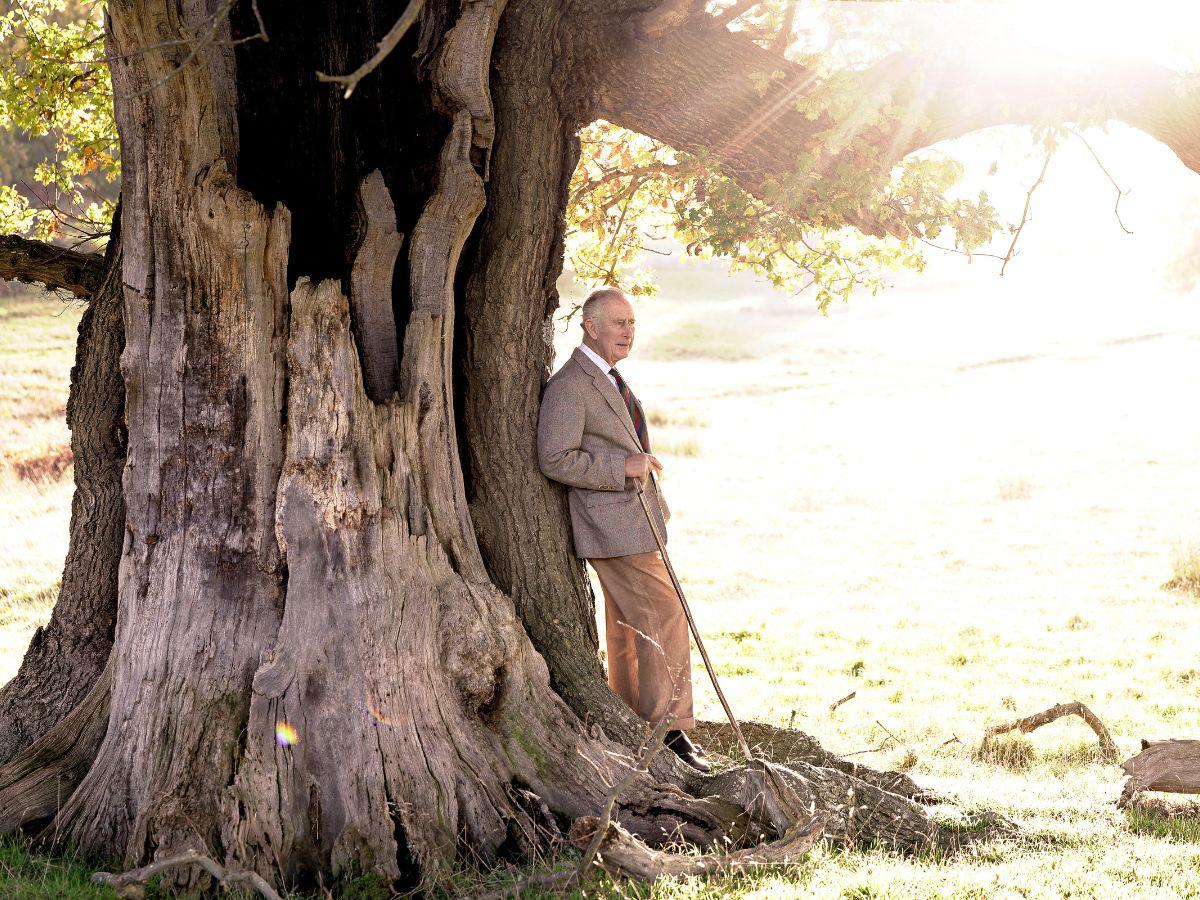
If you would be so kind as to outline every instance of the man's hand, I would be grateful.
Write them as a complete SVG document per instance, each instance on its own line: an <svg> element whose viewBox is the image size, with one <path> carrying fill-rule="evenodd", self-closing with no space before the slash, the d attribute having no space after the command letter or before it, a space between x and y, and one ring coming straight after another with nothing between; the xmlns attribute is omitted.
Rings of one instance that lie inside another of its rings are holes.
<svg viewBox="0 0 1200 900"><path fill-rule="evenodd" d="M624 473L626 477L635 478L645 478L652 472L662 472L663 466L655 456L645 453L629 455L625 460Z"/></svg>

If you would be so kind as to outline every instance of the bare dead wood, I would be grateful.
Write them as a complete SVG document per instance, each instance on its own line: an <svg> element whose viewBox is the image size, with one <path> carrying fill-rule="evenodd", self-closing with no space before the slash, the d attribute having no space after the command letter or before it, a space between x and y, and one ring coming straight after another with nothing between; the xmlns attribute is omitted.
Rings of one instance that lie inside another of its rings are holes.
<svg viewBox="0 0 1200 900"><path fill-rule="evenodd" d="M1040 727L1068 715L1077 715L1096 733L1104 761L1115 763L1119 757L1119 752L1108 730L1097 716L1083 703L1076 701L1059 704L1043 711L1005 724L987 728L984 734L983 745L996 736L1015 730L1027 734Z"/></svg>
<svg viewBox="0 0 1200 900"><path fill-rule="evenodd" d="M1148 790L1175 793L1200 794L1200 740L1182 740L1178 739L1151 741L1143 739L1140 753L1121 764L1128 777L1119 802L1123 805L1139 792Z"/></svg>
<svg viewBox="0 0 1200 900"><path fill-rule="evenodd" d="M627 790L639 773L645 773L654 755L662 748L664 738L672 722L672 717L666 717L658 724L648 739L638 758L636 763L609 793L599 816L593 839L587 844L580 863L575 872L574 880L578 881L591 868L603 838L612 819L613 806L619 797Z"/></svg>
<svg viewBox="0 0 1200 900"><path fill-rule="evenodd" d="M571 829L570 840L578 846L597 845L599 849L599 865L610 873L630 877L642 881L654 881L661 877L670 877L721 874L736 874L786 867L794 864L810 851L824 832L824 814L818 814L792 828L781 840L729 853L716 853L696 855L664 852L650 848L612 821L603 824L596 817L586 817L576 820Z"/></svg>
<svg viewBox="0 0 1200 900"><path fill-rule="evenodd" d="M829 708L829 712L831 715L842 705L856 698L856 691L851 691L850 693L832 703Z"/></svg>
<svg viewBox="0 0 1200 900"><path fill-rule="evenodd" d="M392 302L393 292L393 274L404 237L397 231L395 208L381 171L377 168L362 181L358 194L358 244L351 273L350 305L362 352L364 386L369 397L377 403L386 400L398 389L399 374L397 334Z"/></svg>
<svg viewBox="0 0 1200 900"><path fill-rule="evenodd" d="M153 877L173 867L196 865L203 869L223 885L248 884L269 900L281 900L280 895L259 875L253 871L237 870L224 867L211 858L195 851L185 852L159 859L148 865L119 874L96 872L90 879L95 883L105 885L114 889L118 896L140 897L144 895L140 889Z"/></svg>
<svg viewBox="0 0 1200 900"><path fill-rule="evenodd" d="M13 235L0 235L0 279L43 285L49 290L64 290L80 298L90 299L100 285L104 275L103 254L80 252Z"/></svg>

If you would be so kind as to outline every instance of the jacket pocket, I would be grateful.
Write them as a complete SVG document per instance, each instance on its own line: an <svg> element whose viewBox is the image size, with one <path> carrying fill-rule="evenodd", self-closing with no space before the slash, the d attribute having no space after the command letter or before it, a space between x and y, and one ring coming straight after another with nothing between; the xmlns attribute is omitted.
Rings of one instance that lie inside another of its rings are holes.
<svg viewBox="0 0 1200 900"><path fill-rule="evenodd" d="M635 492L595 490L583 492L584 505L589 508L626 503L632 500L636 496Z"/></svg>

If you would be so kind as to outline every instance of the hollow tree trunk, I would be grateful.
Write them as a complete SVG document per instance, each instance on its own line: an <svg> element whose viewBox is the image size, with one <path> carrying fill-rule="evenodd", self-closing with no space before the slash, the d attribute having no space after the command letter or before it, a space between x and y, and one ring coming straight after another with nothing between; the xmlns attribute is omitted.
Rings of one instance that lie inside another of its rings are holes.
<svg viewBox="0 0 1200 900"><path fill-rule="evenodd" d="M255 28L248 4L223 21L208 0L111 2L109 45L125 176L122 206L125 418L130 431L122 485L127 506L112 657L89 700L0 772L0 809L26 795L40 798L36 814L3 819L4 830L46 817L46 773L56 751L73 773L92 763L44 834L135 863L187 848L253 869L287 887L306 887L369 870L401 884L434 884L454 863L528 854L567 819L595 813L633 762L627 749L580 719L556 692L531 636L554 663L555 684L580 712L612 704L594 659L568 660L594 647L586 582L569 551L561 495L540 479L532 462L533 422L549 349L543 336L562 244L561 199L576 155L570 131L586 117L605 40L588 29L623 27L611 4L524 2L507 14L488 82L504 0L428 3L422 25L348 102L315 79L316 70L343 71L367 56L399 10L379 4L259 2L271 43L234 41ZM657 772L632 775L615 818L650 842L678 836L704 845L781 833L812 806L826 810L828 834L841 843L885 841L904 849L953 845L915 804L833 767L782 776L790 801L765 800L761 765L687 781L667 762ZM489 214L465 262L463 356L454 360L459 260L484 207ZM642 727L619 708L603 727L633 737ZM470 471L460 464L460 409ZM400 233L405 248L388 279Z"/></svg>
<svg viewBox="0 0 1200 900"><path fill-rule="evenodd" d="M581 718L598 723L608 735L631 746L645 736L645 726L608 687L598 660L594 600L582 563L573 554L564 490L545 479L538 470L535 439L541 392L552 363L552 318L559 304L556 281L561 272L565 198L580 151L574 132L590 118L571 87L571 60L561 52L570 45L561 11L552 4L520 4L509 10L495 48L492 80L498 128L485 210L481 219L465 284L462 362L467 483L475 529L492 580L513 598L532 643L547 662L553 687Z"/></svg>
<svg viewBox="0 0 1200 900"><path fill-rule="evenodd" d="M58 599L48 624L36 630L17 674L0 691L0 763L6 762L52 728L82 700L97 679L109 656L117 607L117 568L121 553L125 512L121 481L125 450L123 396L119 360L124 338L119 239L115 236L107 250L106 269L80 322L67 411L74 462L74 484L69 542Z"/></svg>

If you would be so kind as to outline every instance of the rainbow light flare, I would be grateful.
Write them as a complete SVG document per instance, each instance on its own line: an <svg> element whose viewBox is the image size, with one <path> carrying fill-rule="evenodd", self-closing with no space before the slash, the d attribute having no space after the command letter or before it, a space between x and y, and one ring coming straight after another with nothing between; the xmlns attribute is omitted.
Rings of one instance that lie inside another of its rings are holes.
<svg viewBox="0 0 1200 900"><path fill-rule="evenodd" d="M298 734L295 728L290 724L285 721L281 721L276 724L275 734L277 744L281 746L289 746L298 742Z"/></svg>

